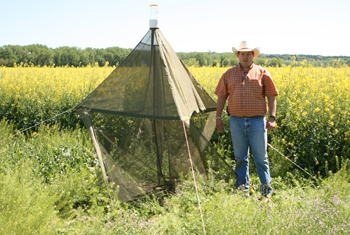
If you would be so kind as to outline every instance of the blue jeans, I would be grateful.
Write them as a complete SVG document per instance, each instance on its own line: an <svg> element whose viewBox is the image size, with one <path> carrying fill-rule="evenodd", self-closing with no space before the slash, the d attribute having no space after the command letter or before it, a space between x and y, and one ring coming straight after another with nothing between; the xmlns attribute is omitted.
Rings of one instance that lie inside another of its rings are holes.
<svg viewBox="0 0 350 235"><path fill-rule="evenodd" d="M266 120L264 116L250 117L242 117L230 116L230 128L234 152L236 159L236 165L235 169L237 176L236 185L240 187L244 186L244 190L249 190L249 145L252 152L256 167L257 172L260 179L261 185L260 189L263 195L266 195L272 193L271 182L267 152L267 137Z"/></svg>

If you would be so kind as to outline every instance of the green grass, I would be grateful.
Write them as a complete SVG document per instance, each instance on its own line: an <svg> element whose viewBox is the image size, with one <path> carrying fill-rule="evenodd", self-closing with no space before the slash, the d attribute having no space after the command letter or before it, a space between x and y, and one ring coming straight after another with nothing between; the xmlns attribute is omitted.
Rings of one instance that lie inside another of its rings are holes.
<svg viewBox="0 0 350 235"><path fill-rule="evenodd" d="M176 192L160 195L150 195L142 200L131 203L122 203L116 197L116 193L103 183L99 167L92 144L86 132L80 129L59 131L58 128L42 126L37 133L15 136L0 143L0 234L204 234L193 181L190 176L177 185ZM284 178L275 177L273 183L275 194L269 202L263 203L260 198L258 177L252 175L252 188L255 192L247 199L243 193L234 189L232 180L228 182L215 180L213 175L206 179L196 175L207 234L350 234L350 162L343 160L342 167L336 174L329 173L328 178L306 179L302 172L288 173ZM14 133L13 126L5 122L0 122L0 141Z"/></svg>

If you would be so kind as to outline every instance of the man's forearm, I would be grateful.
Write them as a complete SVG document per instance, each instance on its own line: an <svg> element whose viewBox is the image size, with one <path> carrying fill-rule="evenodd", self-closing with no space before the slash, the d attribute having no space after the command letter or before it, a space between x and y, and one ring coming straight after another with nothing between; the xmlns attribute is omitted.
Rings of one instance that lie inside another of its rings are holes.
<svg viewBox="0 0 350 235"><path fill-rule="evenodd" d="M226 102L226 99L222 98L223 97L218 96L217 107L216 117L221 117L222 113L223 110Z"/></svg>
<svg viewBox="0 0 350 235"><path fill-rule="evenodd" d="M276 98L275 96L269 96L268 99L268 104L270 116L276 116L277 103Z"/></svg>

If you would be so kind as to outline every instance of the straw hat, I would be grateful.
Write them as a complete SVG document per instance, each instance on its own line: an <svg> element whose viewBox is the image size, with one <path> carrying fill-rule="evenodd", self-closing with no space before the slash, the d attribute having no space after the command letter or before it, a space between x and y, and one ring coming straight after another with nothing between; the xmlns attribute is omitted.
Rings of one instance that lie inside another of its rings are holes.
<svg viewBox="0 0 350 235"><path fill-rule="evenodd" d="M254 52L254 57L252 58L255 58L259 56L260 52L260 47L257 47L253 49L250 48L247 42L248 41L242 41L239 46L239 47L238 51L235 47L232 47L232 50L235 56L238 58L238 53L241 52L247 52L251 51Z"/></svg>

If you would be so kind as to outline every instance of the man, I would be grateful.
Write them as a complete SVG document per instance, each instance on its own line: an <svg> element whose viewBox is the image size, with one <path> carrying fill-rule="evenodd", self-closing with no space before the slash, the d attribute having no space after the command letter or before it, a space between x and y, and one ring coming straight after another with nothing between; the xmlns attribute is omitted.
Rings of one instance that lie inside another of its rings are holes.
<svg viewBox="0 0 350 235"><path fill-rule="evenodd" d="M223 132L224 124L221 118L222 112L228 97L228 112L230 116L230 128L233 147L236 159L236 165L235 170L237 174L236 186L241 188L249 194L249 145L252 152L258 174L261 184L261 194L267 198L272 196L271 180L267 155L267 130L273 130L276 125L275 121L276 117L276 97L279 93L273 81L269 72L264 68L253 63L253 59L259 56L260 52L259 47L253 49L249 47L246 41L242 41L238 49L232 48L234 55L239 58L239 65L228 70L222 75L215 92L218 97L216 121L216 127L219 132ZM269 108L270 115L267 121L265 117ZM267 96L268 103L268 110L266 101Z"/></svg>

